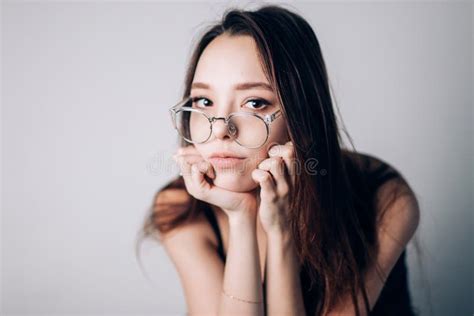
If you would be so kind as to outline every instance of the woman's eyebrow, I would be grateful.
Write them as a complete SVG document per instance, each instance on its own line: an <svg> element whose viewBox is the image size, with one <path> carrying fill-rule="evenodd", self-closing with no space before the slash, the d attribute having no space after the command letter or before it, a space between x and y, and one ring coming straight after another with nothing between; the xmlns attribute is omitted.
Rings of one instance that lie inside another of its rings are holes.
<svg viewBox="0 0 474 316"><path fill-rule="evenodd" d="M272 87L268 84L263 82L245 82L243 83L238 83L232 87L236 90L243 90L256 89L254 88L260 89L269 90L267 91L273 92L273 91ZM208 84L200 82L196 82L192 83L191 88L211 89L211 86Z"/></svg>

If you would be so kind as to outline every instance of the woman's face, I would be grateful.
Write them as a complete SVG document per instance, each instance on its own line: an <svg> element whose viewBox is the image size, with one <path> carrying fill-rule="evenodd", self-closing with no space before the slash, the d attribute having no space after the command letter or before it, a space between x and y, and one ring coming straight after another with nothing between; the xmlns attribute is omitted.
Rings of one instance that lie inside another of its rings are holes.
<svg viewBox="0 0 474 316"><path fill-rule="evenodd" d="M191 97L198 97L193 106L202 110L210 116L224 117L233 112L251 112L262 115L271 114L282 107L277 100L276 92L272 90L260 64L256 44L251 36L235 36L221 35L213 40L203 52L198 62L191 89ZM211 163L214 168L216 176L213 182L216 186L232 191L243 192L252 190L257 187L257 183L253 181L251 174L261 161L267 158L269 148L276 143L283 144L289 140L284 119L280 112L279 117L270 124L270 132L267 140L260 148L252 149L243 147L235 142L223 120L214 121L212 135L206 143L194 145L203 158ZM258 129L258 124L245 125L238 134L245 135L247 141L254 141L261 137L262 129ZM215 158L211 157L217 153L231 154L242 158L232 160ZM260 83L265 85L245 86L241 84Z"/></svg>

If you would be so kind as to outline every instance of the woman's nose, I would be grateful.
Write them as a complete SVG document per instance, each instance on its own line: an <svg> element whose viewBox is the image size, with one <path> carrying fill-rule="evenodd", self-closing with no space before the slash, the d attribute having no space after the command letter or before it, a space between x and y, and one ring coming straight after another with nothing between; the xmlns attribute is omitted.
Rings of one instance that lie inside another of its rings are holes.
<svg viewBox="0 0 474 316"><path fill-rule="evenodd" d="M215 121L213 125L213 133L216 138L223 139L228 139L232 138L227 125L224 121L223 119L219 119Z"/></svg>

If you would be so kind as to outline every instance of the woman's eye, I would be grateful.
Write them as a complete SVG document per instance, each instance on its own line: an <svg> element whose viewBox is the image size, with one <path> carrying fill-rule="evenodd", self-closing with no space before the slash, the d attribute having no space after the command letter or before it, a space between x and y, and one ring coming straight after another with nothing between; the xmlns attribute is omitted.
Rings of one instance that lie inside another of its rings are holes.
<svg viewBox="0 0 474 316"><path fill-rule="evenodd" d="M202 97L196 97L192 98L193 104L193 108L194 106L199 107L206 107L212 103L209 99ZM201 103L198 102L201 101L205 101Z"/></svg>
<svg viewBox="0 0 474 316"><path fill-rule="evenodd" d="M252 100L248 100L245 104L249 104L247 107L254 110L259 110L265 108L271 103L266 100L262 99L250 99ZM199 96L197 97L193 97L192 100L193 107L203 108L207 107L212 106L212 101L204 97Z"/></svg>
<svg viewBox="0 0 474 316"><path fill-rule="evenodd" d="M252 99L248 101L247 104L251 104L252 108L250 109L254 109L258 110L262 109L266 107L270 104L269 102L263 99Z"/></svg>

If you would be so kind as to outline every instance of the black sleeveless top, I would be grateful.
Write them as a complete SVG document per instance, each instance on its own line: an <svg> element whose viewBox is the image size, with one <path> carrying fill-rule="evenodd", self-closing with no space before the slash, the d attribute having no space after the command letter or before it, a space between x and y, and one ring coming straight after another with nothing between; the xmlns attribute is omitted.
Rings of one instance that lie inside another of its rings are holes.
<svg viewBox="0 0 474 316"><path fill-rule="evenodd" d="M406 248L404 249L395 265L389 274L383 288L375 305L371 311L369 316L388 316L392 315L417 316L418 314L412 306L408 283L408 273L406 263ZM310 279L306 270L302 268L300 274L300 279L303 292L304 303L306 312L308 316L313 316L315 312L317 301L308 298L317 297L316 288L310 286ZM397 171L384 162L371 173L372 187L378 188L382 183L400 175ZM218 240L218 254L224 263L226 259L222 239L216 217L212 209L207 205L204 209L204 213L210 224ZM263 296L265 301L266 293L264 280L263 287ZM364 155L365 159L369 157Z"/></svg>

